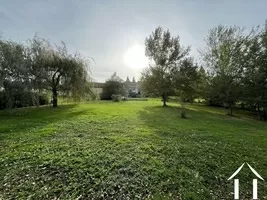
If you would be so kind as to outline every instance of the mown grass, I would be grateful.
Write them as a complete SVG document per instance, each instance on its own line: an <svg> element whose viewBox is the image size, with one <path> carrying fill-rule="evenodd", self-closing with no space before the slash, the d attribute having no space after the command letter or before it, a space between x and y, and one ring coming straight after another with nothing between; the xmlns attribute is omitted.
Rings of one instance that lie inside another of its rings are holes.
<svg viewBox="0 0 267 200"><path fill-rule="evenodd" d="M123 102L119 103L103 102L61 106L55 109L46 107L21 109L0 112L0 199L165 199L233 199L233 182L226 180L243 162L247 162L259 172L263 178L267 177L266 149L267 143L267 123L258 121L244 117L230 117L225 114L224 110L200 105L189 105L187 113L189 119L181 119L178 105L172 102L168 108L161 107L161 101L150 101L144 102ZM240 182L240 199L251 199L253 174L245 167L239 176ZM267 199L267 185L263 182L259 182L259 199Z"/></svg>

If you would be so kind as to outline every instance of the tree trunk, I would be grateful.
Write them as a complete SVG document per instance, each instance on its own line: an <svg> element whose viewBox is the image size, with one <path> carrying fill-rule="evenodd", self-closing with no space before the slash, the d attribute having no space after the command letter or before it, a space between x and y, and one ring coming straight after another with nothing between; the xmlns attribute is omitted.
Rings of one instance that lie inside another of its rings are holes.
<svg viewBox="0 0 267 200"><path fill-rule="evenodd" d="M260 120L261 118L261 114L259 102L256 107L258 119Z"/></svg>
<svg viewBox="0 0 267 200"><path fill-rule="evenodd" d="M229 112L230 116L233 116L233 108L231 104L230 106L230 114Z"/></svg>
<svg viewBox="0 0 267 200"><path fill-rule="evenodd" d="M267 119L267 107L266 105L263 109L263 120L266 121Z"/></svg>
<svg viewBox="0 0 267 200"><path fill-rule="evenodd" d="M57 96L58 98L57 89L53 88L52 90L53 96L53 100L52 101L54 109L55 108L58 106L58 101Z"/></svg>
<svg viewBox="0 0 267 200"><path fill-rule="evenodd" d="M167 99L165 94L164 94L162 95L163 105L164 107L168 105L166 103Z"/></svg>
<svg viewBox="0 0 267 200"><path fill-rule="evenodd" d="M181 118L186 119L186 114L185 105L186 105L184 101L181 99L180 103L181 107Z"/></svg>

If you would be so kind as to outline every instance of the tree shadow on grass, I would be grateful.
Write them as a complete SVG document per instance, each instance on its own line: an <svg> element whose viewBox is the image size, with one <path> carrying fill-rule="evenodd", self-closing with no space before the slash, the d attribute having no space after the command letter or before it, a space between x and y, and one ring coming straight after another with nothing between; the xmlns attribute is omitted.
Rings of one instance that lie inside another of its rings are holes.
<svg viewBox="0 0 267 200"><path fill-rule="evenodd" d="M150 107L152 106L146 106L148 107L144 107L144 109L138 113L141 120L141 121L145 123L149 128L154 130L154 132L161 136L165 137L167 132L171 132L168 130L174 130L176 129L178 124L176 122L181 123L181 121L185 122L190 120L190 116L189 115L189 120L182 119L181 116L181 108L176 106L169 106L165 107L161 106L156 106Z"/></svg>
<svg viewBox="0 0 267 200"><path fill-rule="evenodd" d="M61 122L65 120L71 120L79 116L87 113L91 111L87 109L85 110L81 110L75 109L77 105L73 104L69 105L63 105L57 108L46 107L32 108L26 108L10 110L0 111L0 139L2 139L6 136L20 132L20 133L25 132L32 130L37 130L42 128L48 125L60 125Z"/></svg>
<svg viewBox="0 0 267 200"><path fill-rule="evenodd" d="M170 116L173 117L180 119L182 119L181 116L181 111L182 111L181 107L170 105L164 107L162 106L155 106L151 107L151 106L144 107L144 108L140 113L139 111L139 116L142 120L146 121L150 119L155 120L160 120L162 123L162 120L166 120L166 117ZM185 111L187 112L190 110L186 108L185 107Z"/></svg>
<svg viewBox="0 0 267 200"><path fill-rule="evenodd" d="M187 109L198 112L202 112L220 116L225 116L231 118L241 118L252 119L256 119L255 116L256 115L255 112L243 110L236 108L233 111L233 115L229 115L229 109L221 107L210 106L203 104L197 104L193 103L195 104L190 104Z"/></svg>
<svg viewBox="0 0 267 200"><path fill-rule="evenodd" d="M155 151L156 159L162 160L163 165L162 169L166 172L161 180L163 182L170 179L177 185L181 185L182 189L186 188L186 191L181 192L183 197L186 196L188 191L192 191L195 196L203 195L208 198L204 199L212 199L209 191L213 190L214 194L220 199L229 198L227 191L232 190L227 182L227 176L231 173L231 169L240 163L244 157L248 157L254 160L251 149L257 145L244 146L239 145L247 138L243 135L241 140L238 140L239 136L235 136L232 131L228 134L232 136L228 138L226 133L221 135L219 127L228 130L230 122L226 121L220 121L220 115L199 110L189 110L189 120L184 120L180 118L180 108L176 106L160 107L162 106L155 106L153 107L145 107L139 114L139 118L144 122L146 126L150 128L154 134L150 136L149 140ZM195 188L199 189L200 193L195 193ZM215 176L219 176L221 179L214 179ZM168 183L168 187L172 187L172 183ZM233 125L238 124L234 121ZM211 128L211 124L215 125ZM232 162L233 159L237 162ZM242 122L242 125L246 123ZM227 168L222 167L227 166Z"/></svg>
<svg viewBox="0 0 267 200"><path fill-rule="evenodd" d="M183 191L185 187L189 191L193 191L193 188L196 187L203 190L202 195L208 198L202 178L197 175L200 173L201 166L196 163L200 163L201 158L196 157L197 153L203 153L204 149L200 151L195 139L199 139L196 135L193 125L194 121L189 114L189 119L187 120L181 118L181 108L176 106L167 106L169 107L155 106L151 107L147 106L143 110L139 112L139 117L148 129L152 132L147 139L153 150L153 154L151 156L163 165L159 169L164 172L160 177L155 177L155 180L167 184L161 188L159 186L159 190L165 190L166 186L170 192L175 194L177 192L186 197L187 191ZM194 182L193 187L190 182ZM177 187L176 190L172 188ZM173 180L170 182L167 180Z"/></svg>

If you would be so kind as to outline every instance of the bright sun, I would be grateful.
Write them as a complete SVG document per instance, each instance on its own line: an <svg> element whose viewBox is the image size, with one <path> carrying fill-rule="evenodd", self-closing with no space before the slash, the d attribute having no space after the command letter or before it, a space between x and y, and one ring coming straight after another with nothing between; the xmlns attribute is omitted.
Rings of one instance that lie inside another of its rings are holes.
<svg viewBox="0 0 267 200"><path fill-rule="evenodd" d="M124 56L124 61L127 66L133 69L140 69L146 67L148 64L148 60L145 55L144 48L141 47L143 46L138 45L134 45L136 46L133 46L127 50Z"/></svg>

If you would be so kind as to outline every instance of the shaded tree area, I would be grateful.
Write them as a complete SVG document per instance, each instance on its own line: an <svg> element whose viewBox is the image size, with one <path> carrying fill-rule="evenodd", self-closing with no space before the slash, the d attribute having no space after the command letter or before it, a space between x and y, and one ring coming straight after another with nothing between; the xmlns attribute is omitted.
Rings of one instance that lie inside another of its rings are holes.
<svg viewBox="0 0 267 200"><path fill-rule="evenodd" d="M229 109L228 115L233 115L233 108L237 107L253 111L257 111L259 119L267 120L266 94L267 90L267 52L266 39L267 31L266 24L263 28L258 27L253 29L248 33L245 33L243 29L235 26L225 27L227 26L220 26L216 27L210 31L206 40L206 48L201 52L207 71L209 71L210 81L207 87L208 95L207 99L210 105L222 106Z"/></svg>
<svg viewBox="0 0 267 200"><path fill-rule="evenodd" d="M66 46L62 41L62 45L52 45L46 40L36 36L31 40L29 40L27 44L23 44L1 39L0 42L0 86L1 90L0 97L0 109L28 106L48 104L51 94L53 107L58 107L58 95L64 95L78 100L92 94L89 72L89 60L84 58L79 54L77 53L73 55L68 53Z"/></svg>
<svg viewBox="0 0 267 200"><path fill-rule="evenodd" d="M251 36L247 42L247 50L244 56L244 68L242 76L242 87L243 91L241 100L245 107L252 109L257 111L259 119L267 120L267 21L264 27L259 30L257 29L252 31Z"/></svg>
<svg viewBox="0 0 267 200"><path fill-rule="evenodd" d="M209 90L209 104L214 105L218 104L229 108L229 115L233 115L233 107L238 100L239 95L240 97L241 91L240 84L243 67L243 51L245 50L247 37L243 33L242 29L238 27L230 27L218 26L211 30L210 31L206 39L206 48L201 52L208 71L210 72L211 80Z"/></svg>
<svg viewBox="0 0 267 200"><path fill-rule="evenodd" d="M117 95L122 96L126 95L126 89L123 83L123 81L115 72L109 79L108 78L104 84L103 89L101 96L101 99L104 100L110 100L112 99L112 95Z"/></svg>
<svg viewBox="0 0 267 200"><path fill-rule="evenodd" d="M149 67L143 70L141 77L141 88L143 93L148 96L161 97L163 102L163 106L167 105L168 96L178 96L182 105L186 102L192 102L197 98L203 98L210 106L221 106L227 109L230 116L234 115L234 108L239 108L246 109L257 112L258 118L267 120L267 22L265 26L254 28L249 32L237 26L224 26L220 25L210 30L205 40L206 44L204 48L200 51L201 64L194 63L194 59L189 55L190 47L181 47L179 36L172 37L169 30L164 31L161 27L156 28L154 32L145 40L146 51L146 55L149 59Z"/></svg>

